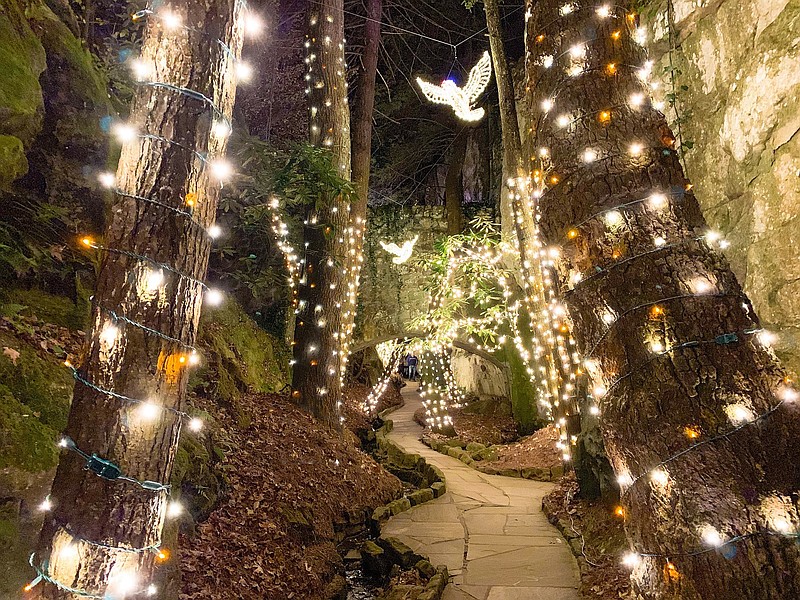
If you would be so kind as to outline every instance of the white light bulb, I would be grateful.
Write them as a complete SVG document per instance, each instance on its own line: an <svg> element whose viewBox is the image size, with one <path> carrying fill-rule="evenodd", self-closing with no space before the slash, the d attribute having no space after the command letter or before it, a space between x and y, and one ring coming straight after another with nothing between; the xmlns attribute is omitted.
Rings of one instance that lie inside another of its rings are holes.
<svg viewBox="0 0 800 600"><path fill-rule="evenodd" d="M226 138L230 135L232 130L230 126L226 121L218 120L213 122L212 129L212 134L216 137L222 139Z"/></svg>
<svg viewBox="0 0 800 600"><path fill-rule="evenodd" d="M151 79L153 74L153 65L140 59L136 59L130 62L130 66L136 80L139 81L147 81Z"/></svg>
<svg viewBox="0 0 800 600"><path fill-rule="evenodd" d="M595 398L599 399L605 396L606 392L607 394L607 389L601 384L599 384L593 387L592 393Z"/></svg>
<svg viewBox="0 0 800 600"><path fill-rule="evenodd" d="M231 177L233 173L233 168L231 164L225 160L221 159L216 159L210 163L212 175L218 180L223 181Z"/></svg>
<svg viewBox="0 0 800 600"><path fill-rule="evenodd" d="M541 107L544 112L548 112L552 109L554 104L552 100L548 98L548 99L543 100L541 103Z"/></svg>
<svg viewBox="0 0 800 600"><path fill-rule="evenodd" d="M653 483L660 486L664 486L669 482L669 477L667 473L662 469L654 469L650 474L650 478Z"/></svg>
<svg viewBox="0 0 800 600"><path fill-rule="evenodd" d="M588 148L582 153L582 160L587 163L593 163L597 158L597 153L594 149Z"/></svg>
<svg viewBox="0 0 800 600"><path fill-rule="evenodd" d="M78 554L78 548L76 544L72 543L66 543L59 551L59 557L68 559L76 557Z"/></svg>
<svg viewBox="0 0 800 600"><path fill-rule="evenodd" d="M214 224L208 228L207 232L210 238L215 239L219 238L222 234L222 230L220 226Z"/></svg>
<svg viewBox="0 0 800 600"><path fill-rule="evenodd" d="M611 14L611 10L609 6L608 5L604 5L602 6L601 6L596 9L596 13L599 17L603 18L607 18Z"/></svg>
<svg viewBox="0 0 800 600"><path fill-rule="evenodd" d="M660 247L665 246L666 242L665 238L659 236L655 238L654 239L654 244L656 247Z"/></svg>
<svg viewBox="0 0 800 600"><path fill-rule="evenodd" d="M559 10L560 14L563 16L573 13L574 7L572 4L566 4L562 6L561 6Z"/></svg>
<svg viewBox="0 0 800 600"><path fill-rule="evenodd" d="M258 37L263 31L264 27L264 23L262 19L257 15L249 12L245 20L245 31L248 36L254 37Z"/></svg>
<svg viewBox="0 0 800 600"><path fill-rule="evenodd" d="M221 291L216 289L209 289L205 295L205 299L207 303L211 306L217 306L221 304L224 298L224 297Z"/></svg>
<svg viewBox="0 0 800 600"><path fill-rule="evenodd" d="M170 501L167 507L167 516L173 518L179 516L183 513L183 506L179 502L175 501Z"/></svg>
<svg viewBox="0 0 800 600"><path fill-rule="evenodd" d="M238 61L235 68L235 74L238 81L243 82L247 82L252 78L253 74L253 70L251 66L246 62Z"/></svg>
<svg viewBox="0 0 800 600"><path fill-rule="evenodd" d="M561 114L557 119L557 125L562 128L567 127L570 123L570 116L567 114Z"/></svg>
<svg viewBox="0 0 800 600"><path fill-rule="evenodd" d="M165 27L166 28L172 30L176 29L182 25L182 19L180 15L172 12L165 11L160 14L161 20Z"/></svg>
<svg viewBox="0 0 800 600"><path fill-rule="evenodd" d="M633 156L640 156L644 149L644 147L641 143L635 142L629 146L629 153Z"/></svg>
<svg viewBox="0 0 800 600"><path fill-rule="evenodd" d="M738 426L755 420L755 416L752 410L742 403L733 403L724 407L724 411L732 424Z"/></svg>
<svg viewBox="0 0 800 600"><path fill-rule="evenodd" d="M592 405L590 408L590 414L594 415L595 416L599 415L600 413L601 412L599 407L595 405Z"/></svg>
<svg viewBox="0 0 800 600"><path fill-rule="evenodd" d="M774 519L772 524L775 530L781 533L786 534L790 532L792 528L791 523L785 518L781 517Z"/></svg>
<svg viewBox="0 0 800 600"><path fill-rule="evenodd" d="M763 330L757 333L757 339L762 345L766 347L770 347L776 343L779 337L774 333L766 330Z"/></svg>
<svg viewBox="0 0 800 600"><path fill-rule="evenodd" d="M117 123L112 127L112 132L120 143L126 143L134 140L137 136L137 132L136 128L129 124L125 123Z"/></svg>
<svg viewBox="0 0 800 600"><path fill-rule="evenodd" d="M640 93L633 93L629 98L629 104L633 107L641 107L645 100L644 94Z"/></svg>
<svg viewBox="0 0 800 600"><path fill-rule="evenodd" d="M604 219L607 225L612 226L616 226L622 223L623 219L622 215L618 210L613 210L608 212L604 215Z"/></svg>
<svg viewBox="0 0 800 600"><path fill-rule="evenodd" d="M710 525L705 525L700 531L703 542L710 546L718 547L724 544L724 538L717 529Z"/></svg>
<svg viewBox="0 0 800 600"><path fill-rule="evenodd" d="M144 419L149 421L154 419L158 417L161 411L161 407L157 404L153 402L146 402L141 404L138 410L140 416Z"/></svg>
<svg viewBox="0 0 800 600"><path fill-rule="evenodd" d="M49 496L48 496L40 503L39 508L39 510L46 512L52 509L52 501L51 501Z"/></svg>
<svg viewBox="0 0 800 600"><path fill-rule="evenodd" d="M622 559L623 565L629 568L635 568L641 561L640 555L633 552L629 552L624 555Z"/></svg>
<svg viewBox="0 0 800 600"><path fill-rule="evenodd" d="M782 400L786 402L793 402L797 400L800 396L796 390L790 387L784 386L779 389L778 393L778 397Z"/></svg>
<svg viewBox="0 0 800 600"><path fill-rule="evenodd" d="M199 417L194 417L189 420L188 426L191 431L197 432L201 430L203 426L203 422Z"/></svg>
<svg viewBox="0 0 800 600"><path fill-rule="evenodd" d="M689 282L689 286L692 292L699 295L711 293L715 289L711 282L706 279L702 277L697 277Z"/></svg>
<svg viewBox="0 0 800 600"><path fill-rule="evenodd" d="M115 174L111 172L102 172L98 174L98 180L103 187L107 188L111 188L115 186L116 180Z"/></svg>
<svg viewBox="0 0 800 600"><path fill-rule="evenodd" d="M569 49L569 53L572 58L579 58L585 55L585 46L582 44L575 44Z"/></svg>
<svg viewBox="0 0 800 600"><path fill-rule="evenodd" d="M648 203L651 208L656 209L660 209L664 207L668 204L668 200L666 195L660 193L656 193L651 195L648 199Z"/></svg>
<svg viewBox="0 0 800 600"><path fill-rule="evenodd" d="M116 341L120 333L118 327L109 321L106 324L102 330L99 335L99 340L103 343L108 346L113 345Z"/></svg>
<svg viewBox="0 0 800 600"><path fill-rule="evenodd" d="M200 356L197 352L193 351L194 352L191 352L189 356L188 361L190 365L197 365L199 364L201 360Z"/></svg>
<svg viewBox="0 0 800 600"><path fill-rule="evenodd" d="M147 276L147 289L150 291L155 291L163 284L164 280L164 275L163 271L159 269L160 270L150 270Z"/></svg>
<svg viewBox="0 0 800 600"><path fill-rule="evenodd" d="M146 594L149 596L153 596L157 594L158 590L158 588L154 585L152 584L148 586L146 590Z"/></svg>

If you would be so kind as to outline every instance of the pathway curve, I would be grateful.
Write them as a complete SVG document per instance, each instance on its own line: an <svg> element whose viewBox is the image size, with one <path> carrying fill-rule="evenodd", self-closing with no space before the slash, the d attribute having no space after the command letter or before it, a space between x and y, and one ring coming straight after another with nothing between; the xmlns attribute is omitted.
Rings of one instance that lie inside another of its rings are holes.
<svg viewBox="0 0 800 600"><path fill-rule="evenodd" d="M479 473L456 459L436 452L418 441L423 429L413 420L413 414L422 405L416 383L410 383L402 391L406 405L390 414L395 426L389 437L406 451L419 454L443 471L446 479L447 493L435 500L415 507L391 518L382 528L382 534L396 537L421 554L427 555L432 565L446 564L452 580L444 592L443 600L578 600L579 573L576 562L562 536L547 520L541 509L542 498L553 488L553 484Z"/></svg>

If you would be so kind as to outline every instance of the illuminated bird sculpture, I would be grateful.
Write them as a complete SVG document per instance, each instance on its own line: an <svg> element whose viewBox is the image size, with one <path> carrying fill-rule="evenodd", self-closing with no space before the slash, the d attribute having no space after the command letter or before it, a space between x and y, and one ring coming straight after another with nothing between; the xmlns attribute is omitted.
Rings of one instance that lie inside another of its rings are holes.
<svg viewBox="0 0 800 600"><path fill-rule="evenodd" d="M421 90L428 100L434 103L451 105L457 117L465 121L477 122L485 115L484 109L480 107L475 109L471 107L485 90L491 78L491 57L487 50L471 70L466 84L461 88L456 85L454 81L447 79L439 86L417 78L417 82Z"/></svg>
<svg viewBox="0 0 800 600"><path fill-rule="evenodd" d="M386 251L394 255L392 262L399 265L406 262L410 257L413 251L413 248L419 236L415 236L413 239L405 241L401 247L394 243L387 243L380 241L381 247Z"/></svg>

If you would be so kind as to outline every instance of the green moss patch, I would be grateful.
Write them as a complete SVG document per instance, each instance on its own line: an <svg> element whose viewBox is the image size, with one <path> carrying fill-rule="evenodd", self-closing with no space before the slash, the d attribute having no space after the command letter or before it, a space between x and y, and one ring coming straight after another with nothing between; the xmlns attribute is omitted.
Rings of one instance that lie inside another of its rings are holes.
<svg viewBox="0 0 800 600"><path fill-rule="evenodd" d="M258 327L254 321L233 301L229 300L223 307L204 310L199 333L199 344L205 351L208 363L196 373L194 384L224 401L233 403L245 392L264 393L280 391L288 381L288 351L282 343Z"/></svg>

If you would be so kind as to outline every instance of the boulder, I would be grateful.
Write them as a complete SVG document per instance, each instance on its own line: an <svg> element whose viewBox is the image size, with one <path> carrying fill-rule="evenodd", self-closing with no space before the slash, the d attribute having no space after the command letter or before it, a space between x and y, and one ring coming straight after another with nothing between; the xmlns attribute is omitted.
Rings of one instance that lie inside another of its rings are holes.
<svg viewBox="0 0 800 600"><path fill-rule="evenodd" d="M436 575L436 570L434 566L427 560L422 559L415 564L415 568L419 574L423 577L428 580Z"/></svg>
<svg viewBox="0 0 800 600"><path fill-rule="evenodd" d="M408 510L412 507L411 502L406 498L400 498L390 503L386 506L392 515L396 515Z"/></svg>
<svg viewBox="0 0 800 600"><path fill-rule="evenodd" d="M388 576L391 566L391 562L388 558L383 548L371 540L366 540L361 548L361 553L364 570L369 574L380 579L384 579Z"/></svg>
<svg viewBox="0 0 800 600"><path fill-rule="evenodd" d="M431 488L423 488L414 492L408 496L408 500L409 500L412 506L414 506L430 501L434 499L434 494Z"/></svg>
<svg viewBox="0 0 800 600"><path fill-rule="evenodd" d="M404 568L410 568L424 558L415 553L411 548L397 538L387 536L379 538L378 543L385 552L385 555L392 564L399 565Z"/></svg>
<svg viewBox="0 0 800 600"><path fill-rule="evenodd" d="M439 481L431 484L430 488L432 492L434 498L438 498L446 493L446 485L444 481Z"/></svg>

